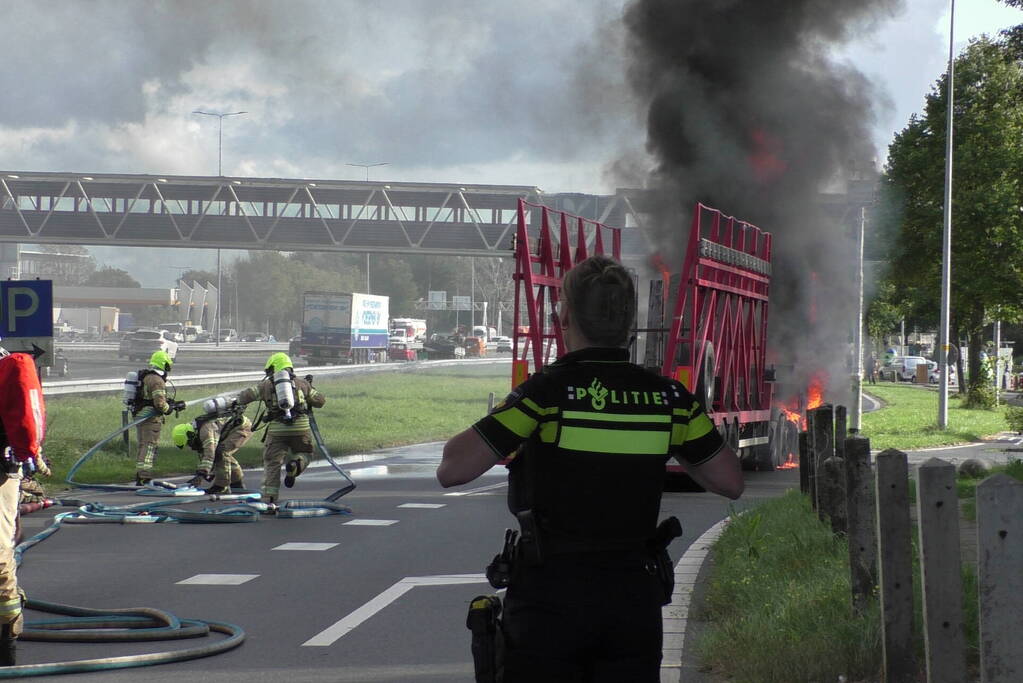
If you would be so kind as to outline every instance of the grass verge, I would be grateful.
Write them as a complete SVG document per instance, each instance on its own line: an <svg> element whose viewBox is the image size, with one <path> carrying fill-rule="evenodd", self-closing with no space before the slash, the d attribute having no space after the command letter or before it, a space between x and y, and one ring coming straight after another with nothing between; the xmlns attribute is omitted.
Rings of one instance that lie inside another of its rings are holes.
<svg viewBox="0 0 1023 683"><path fill-rule="evenodd" d="M503 366L450 367L404 372L367 374L341 378L316 379L315 386L327 396L327 405L315 412L324 440L333 455L360 453L386 447L446 439L485 415L489 391L503 398L509 387L508 370ZM48 488L61 486L70 467L93 445L119 427L121 406L118 395L77 397L54 397L47 400L48 431L45 450L53 471ZM89 460L77 474L77 480L92 483L123 482L133 478L136 441L132 433L130 455L126 455L122 439L115 439ZM191 450L179 450L169 443L173 425L193 419L200 412L197 405L177 417L169 416L161 434L161 445L155 465L159 476L194 472L197 460ZM256 435L236 455L243 466L261 466L262 445ZM228 391L233 387L192 387L178 391L177 399L190 400ZM254 418L257 406L249 406L248 415Z"/></svg>
<svg viewBox="0 0 1023 683"><path fill-rule="evenodd" d="M882 662L880 608L876 597L861 615L852 611L847 541L818 520L805 495L792 491L733 518L713 550L714 568L700 616L710 622L697 646L702 665L735 683L815 683L821 681L879 681ZM975 680L979 660L977 579L973 566L962 565L962 596L967 665L971 680ZM922 669L924 658L921 576L916 537L912 542L914 581L916 654Z"/></svg>
<svg viewBox="0 0 1023 683"><path fill-rule="evenodd" d="M879 410L862 414L862 435L870 439L872 449L894 448L904 450L969 442L1007 430L1008 426L1005 416L1006 405L1002 405L991 411L962 408L958 394L950 394L947 430L938 430L937 425L938 395L936 391L907 386L878 384L870 385L866 392L884 402L884 407Z"/></svg>
<svg viewBox="0 0 1023 683"><path fill-rule="evenodd" d="M783 496L766 502L733 519L713 549L714 569L708 588L703 614L711 623L697 647L703 664L739 683L792 683L796 681L835 681L841 674L854 681L876 674L880 664L880 627L878 607L874 605L862 617L851 614L847 545L816 519L807 498L794 490Z"/></svg>

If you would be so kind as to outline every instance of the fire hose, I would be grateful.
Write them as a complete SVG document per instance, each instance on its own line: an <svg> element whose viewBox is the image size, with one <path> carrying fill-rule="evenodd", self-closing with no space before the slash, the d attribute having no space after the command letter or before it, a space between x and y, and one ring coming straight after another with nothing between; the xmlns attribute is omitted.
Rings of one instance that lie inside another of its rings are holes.
<svg viewBox="0 0 1023 683"><path fill-rule="evenodd" d="M169 640L207 636L216 631L228 637L213 643L180 650L39 664L0 667L0 679L132 668L195 659L225 652L242 644L246 634L241 627L230 623L192 619L182 619L161 610L146 608L100 610L30 599L24 604L27 609L62 615L63 619L28 622L19 638L26 641L111 642ZM20 566L24 552L56 532L62 524L197 523L233 523L258 521L261 513L276 512L277 516L285 518L313 517L350 513L351 509L334 501L355 489L355 483L332 457L310 410L310 426L318 450L347 483L323 500L288 500L279 507L256 501L258 493L209 496L210 501L238 501L236 505L192 511L170 506L206 499L180 500L181 491L170 482L155 482L145 487L104 484L85 484L74 481L74 475L102 446L148 418L140 418L120 428L90 448L70 469L66 478L68 484L81 488L135 492L144 495L172 495L173 499L118 506L72 499L46 499L33 509L44 509L53 505L77 508L55 515L52 525L15 547L15 561Z"/></svg>

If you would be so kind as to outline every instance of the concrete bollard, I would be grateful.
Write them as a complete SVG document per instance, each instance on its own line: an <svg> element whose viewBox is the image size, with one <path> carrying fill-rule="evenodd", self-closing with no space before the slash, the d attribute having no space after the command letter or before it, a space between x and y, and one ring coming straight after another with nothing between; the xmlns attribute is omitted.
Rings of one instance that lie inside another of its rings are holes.
<svg viewBox="0 0 1023 683"><path fill-rule="evenodd" d="M847 439L845 464L846 474L847 530L850 563L852 602L854 610L861 613L871 601L877 581L877 556L875 495L874 476L871 464L869 439L856 437Z"/></svg>

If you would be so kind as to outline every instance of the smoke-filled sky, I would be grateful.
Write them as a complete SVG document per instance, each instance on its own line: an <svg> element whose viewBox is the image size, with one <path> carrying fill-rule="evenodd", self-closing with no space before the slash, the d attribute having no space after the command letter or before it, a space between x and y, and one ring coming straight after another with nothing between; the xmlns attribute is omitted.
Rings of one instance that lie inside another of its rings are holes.
<svg viewBox="0 0 1023 683"><path fill-rule="evenodd" d="M122 0L53 3L7 0L0 35L6 65L0 72L0 169L21 170L215 175L217 168L217 120L190 114L193 110L249 112L224 121L223 168L225 175L365 179L367 170L347 164L387 163L369 170L371 179L536 185L548 191L608 192L623 181L610 168L651 166L654 158L646 152L646 110L627 83L627 34L621 18L628 0L525 0L515 3L456 0L294 0L290 2L185 0L139 3ZM942 70L947 56L947 0L907 0L899 15L879 17L870 29L836 27L819 48L873 81L874 119L868 122L869 142L880 160L893 132L902 128ZM992 0L960 0L957 4L957 42L1023 20L1023 14ZM136 254L94 249L101 260L128 268ZM169 286L176 272L152 273L134 273L150 286ZM210 259L178 251L168 258L209 266Z"/></svg>

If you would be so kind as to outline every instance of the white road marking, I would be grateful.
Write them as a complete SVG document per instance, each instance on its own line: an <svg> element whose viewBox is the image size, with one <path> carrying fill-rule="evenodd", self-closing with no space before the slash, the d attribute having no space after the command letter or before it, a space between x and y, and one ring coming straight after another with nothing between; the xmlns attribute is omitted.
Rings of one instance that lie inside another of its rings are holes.
<svg viewBox="0 0 1023 683"><path fill-rule="evenodd" d="M397 523L399 521L397 520L367 519L355 519L344 523L345 525L366 526L389 526Z"/></svg>
<svg viewBox="0 0 1023 683"><path fill-rule="evenodd" d="M302 646L329 646L399 598L414 587L419 586L454 585L488 582L484 574L465 574L463 575L446 575L415 577L405 577L357 609L302 644Z"/></svg>
<svg viewBox="0 0 1023 683"><path fill-rule="evenodd" d="M308 551L325 551L337 546L339 543L326 543L304 542L288 542L273 548L272 550L285 550Z"/></svg>
<svg viewBox="0 0 1023 683"><path fill-rule="evenodd" d="M508 482L504 481L499 483L469 490L446 493L442 495L449 496L469 496L487 492L504 487L508 487Z"/></svg>
<svg viewBox="0 0 1023 683"><path fill-rule="evenodd" d="M260 576L256 574L199 574L176 583L180 585L241 585Z"/></svg>
<svg viewBox="0 0 1023 683"><path fill-rule="evenodd" d="M681 676L681 659L684 647L690 602L699 571L711 547L720 536L729 520L725 518L710 528L694 541L680 559L675 568L675 585L671 603L662 608L663 641L662 648L661 683L679 683Z"/></svg>
<svg viewBox="0 0 1023 683"><path fill-rule="evenodd" d="M418 503L405 503L397 506L399 508L426 509L438 509L446 506L446 504Z"/></svg>

